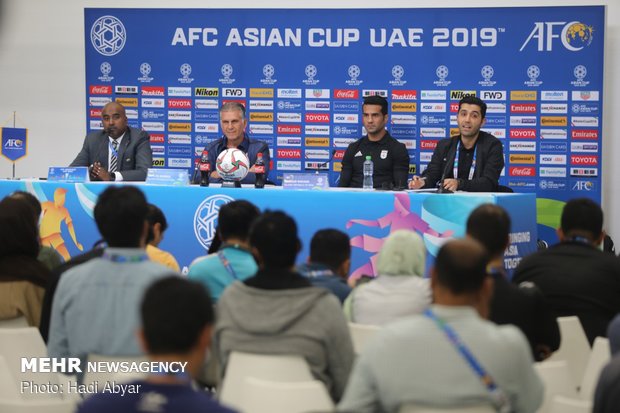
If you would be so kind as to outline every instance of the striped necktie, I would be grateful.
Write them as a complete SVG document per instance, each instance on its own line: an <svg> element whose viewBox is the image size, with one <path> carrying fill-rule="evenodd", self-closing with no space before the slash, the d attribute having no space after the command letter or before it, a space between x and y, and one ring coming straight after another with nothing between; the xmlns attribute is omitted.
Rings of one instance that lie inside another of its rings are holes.
<svg viewBox="0 0 620 413"><path fill-rule="evenodd" d="M117 153L118 145L118 141L113 139L112 143L112 147L111 145L112 151L110 161L110 165L109 172L115 172L117 171L118 163L118 151Z"/></svg>

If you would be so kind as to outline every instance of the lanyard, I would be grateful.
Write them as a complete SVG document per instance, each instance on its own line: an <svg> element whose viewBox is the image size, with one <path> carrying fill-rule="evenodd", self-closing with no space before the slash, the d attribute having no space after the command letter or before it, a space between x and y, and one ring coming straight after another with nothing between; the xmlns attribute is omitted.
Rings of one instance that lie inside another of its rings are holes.
<svg viewBox="0 0 620 413"><path fill-rule="evenodd" d="M439 329L443 331L450 342L459 352L478 376L482 383L490 394L492 400L497 410L502 413L511 412L510 403L504 393L495 383L492 377L486 371L456 333L445 321L441 319L430 309L425 310L424 315L436 323Z"/></svg>
<svg viewBox="0 0 620 413"><path fill-rule="evenodd" d="M242 247L237 244L225 244L220 247L220 249L217 253L218 258L231 277L235 280L239 280L236 272L232 266L230 262L223 253L223 249L230 248L236 249L250 253L248 250Z"/></svg>
<svg viewBox="0 0 620 413"><path fill-rule="evenodd" d="M460 178L458 175L459 156L460 154L461 140L459 139L457 146L453 167L453 176L456 180L456 178ZM468 180L472 180L473 179L476 163L477 149L475 144L473 150L474 151L473 156L472 164L469 171Z"/></svg>
<svg viewBox="0 0 620 413"><path fill-rule="evenodd" d="M109 143L109 149L113 156L117 157L118 159L118 150L114 148L114 146L110 140ZM120 142L116 141L117 143L117 149L120 144Z"/></svg>
<svg viewBox="0 0 620 413"><path fill-rule="evenodd" d="M591 245L591 242L585 237L579 236L575 236L571 238L570 237L569 241L589 245Z"/></svg>
<svg viewBox="0 0 620 413"><path fill-rule="evenodd" d="M113 254L107 251L105 251L101 257L105 259L113 262L122 263L137 263L146 261L150 260L146 254L136 255L131 255L127 256L118 254Z"/></svg>

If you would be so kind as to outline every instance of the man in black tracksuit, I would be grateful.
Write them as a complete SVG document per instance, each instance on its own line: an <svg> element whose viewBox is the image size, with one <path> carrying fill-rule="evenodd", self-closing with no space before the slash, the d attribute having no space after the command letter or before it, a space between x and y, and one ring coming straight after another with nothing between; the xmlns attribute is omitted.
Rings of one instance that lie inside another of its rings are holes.
<svg viewBox="0 0 620 413"><path fill-rule="evenodd" d="M406 187L407 183L409 164L409 155L405 145L390 136L385 127L388 121L388 104L386 99L380 96L369 96L364 99L363 108L363 122L367 135L349 145L342 160L342 169L339 183L339 187L362 187L363 181L363 165L367 155L371 156L373 163L373 187L381 189L391 189L395 187Z"/></svg>

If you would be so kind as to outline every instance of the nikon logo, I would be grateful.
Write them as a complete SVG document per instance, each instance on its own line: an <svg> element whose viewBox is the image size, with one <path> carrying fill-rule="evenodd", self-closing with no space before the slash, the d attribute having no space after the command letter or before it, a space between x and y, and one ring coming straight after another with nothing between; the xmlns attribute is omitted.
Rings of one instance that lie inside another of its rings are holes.
<svg viewBox="0 0 620 413"><path fill-rule="evenodd" d="M460 100L466 96L476 96L476 91L474 90L454 90L450 91L450 100Z"/></svg>
<svg viewBox="0 0 620 413"><path fill-rule="evenodd" d="M195 96L206 97L219 97L219 90L218 88L214 88L196 87L195 90Z"/></svg>

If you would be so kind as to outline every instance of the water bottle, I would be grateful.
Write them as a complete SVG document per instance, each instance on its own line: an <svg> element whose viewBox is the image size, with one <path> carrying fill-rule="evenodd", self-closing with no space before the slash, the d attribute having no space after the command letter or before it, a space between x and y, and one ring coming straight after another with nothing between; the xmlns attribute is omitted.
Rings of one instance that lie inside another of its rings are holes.
<svg viewBox="0 0 620 413"><path fill-rule="evenodd" d="M363 164L363 189L373 189L373 172L374 166L370 155L367 155Z"/></svg>
<svg viewBox="0 0 620 413"><path fill-rule="evenodd" d="M255 188L263 188L265 184L265 164L263 159L263 155L260 151L257 155L257 159L254 165L255 175Z"/></svg>

